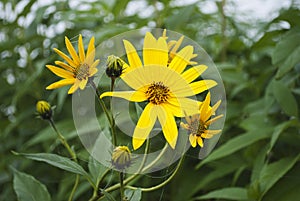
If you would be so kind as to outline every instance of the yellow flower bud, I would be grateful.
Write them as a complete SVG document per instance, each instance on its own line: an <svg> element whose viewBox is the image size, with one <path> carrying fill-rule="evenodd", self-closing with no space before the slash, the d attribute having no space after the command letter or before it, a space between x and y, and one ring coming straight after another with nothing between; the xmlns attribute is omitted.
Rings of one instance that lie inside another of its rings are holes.
<svg viewBox="0 0 300 201"><path fill-rule="evenodd" d="M36 105L36 110L42 119L50 119L52 116L52 110L51 106L48 102L44 101L38 101Z"/></svg>
<svg viewBox="0 0 300 201"><path fill-rule="evenodd" d="M128 147L126 146L118 146L113 150L112 157L112 164L116 169L123 170L128 167L130 166L131 162L131 153Z"/></svg>
<svg viewBox="0 0 300 201"><path fill-rule="evenodd" d="M123 65L126 63L123 60L116 56L112 55L110 55L107 60L106 65L107 66L106 71L107 76L112 77L110 78L115 78L120 77L123 71Z"/></svg>

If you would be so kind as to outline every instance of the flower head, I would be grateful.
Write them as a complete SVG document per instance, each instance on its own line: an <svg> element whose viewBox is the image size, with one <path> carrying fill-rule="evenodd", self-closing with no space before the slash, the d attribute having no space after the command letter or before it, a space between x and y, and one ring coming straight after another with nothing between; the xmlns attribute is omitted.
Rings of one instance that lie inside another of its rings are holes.
<svg viewBox="0 0 300 201"><path fill-rule="evenodd" d="M89 43L88 48L86 53L85 53L81 34L79 35L78 44L78 50L79 54L76 53L76 51L70 41L66 36L65 39L65 43L68 51L71 56L71 58L59 50L54 47L54 51L64 59L67 63L59 61L54 61L57 66L49 65L45 65L48 69L58 76L64 79L51 84L45 89L54 89L62 87L68 85L72 85L67 94L73 94L79 87L82 91L84 89L87 83L89 78L93 77L97 72L97 66L100 60L95 60L95 54L94 37L92 37Z"/></svg>
<svg viewBox="0 0 300 201"><path fill-rule="evenodd" d="M123 91L105 92L99 97L111 96L123 98L135 102L148 102L143 111L138 121L134 131L132 141L134 150L140 148L149 135L156 121L159 121L165 138L171 147L175 148L178 135L178 131L174 117L182 117L186 114L194 114L199 106L199 102L188 97L193 96L206 90L218 84L212 80L204 80L192 82L197 78L208 68L204 65L195 66L185 71L184 70L190 62L190 59L194 57L193 46L186 46L177 53L169 64L169 49L165 38L161 37L157 39L149 32L147 32L144 39L143 52L143 64L133 45L128 41L124 39L124 44L129 64L126 66L126 72L121 77L126 84L134 90L130 91Z"/></svg>
<svg viewBox="0 0 300 201"><path fill-rule="evenodd" d="M106 67L107 65L106 72L107 76L113 78L115 78L120 77L123 71L124 66L125 62L123 60L116 56L112 55L110 55L107 60Z"/></svg>
<svg viewBox="0 0 300 201"><path fill-rule="evenodd" d="M187 124L181 122L181 126L189 131L189 140L192 146L192 147L196 147L197 143L201 147L203 147L203 139L208 139L221 132L221 130L209 130L209 126L214 122L220 118L224 116L223 115L219 115L215 117L212 118L212 115L214 115L221 102L221 100L211 107L210 106L210 93L208 93L205 99L199 108L199 113L192 116L187 116L186 118Z"/></svg>
<svg viewBox="0 0 300 201"><path fill-rule="evenodd" d="M51 106L48 102L44 101L38 101L36 105L36 110L39 115L42 119L51 119L52 115L52 110Z"/></svg>
<svg viewBox="0 0 300 201"><path fill-rule="evenodd" d="M122 170L130 166L131 162L131 153L128 147L126 146L118 146L113 150L112 157L112 165L116 168L120 170Z"/></svg>

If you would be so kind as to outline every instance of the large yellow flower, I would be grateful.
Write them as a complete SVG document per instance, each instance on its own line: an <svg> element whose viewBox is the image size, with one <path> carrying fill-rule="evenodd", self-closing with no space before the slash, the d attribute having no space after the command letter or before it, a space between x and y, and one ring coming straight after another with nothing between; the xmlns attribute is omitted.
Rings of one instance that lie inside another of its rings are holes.
<svg viewBox="0 0 300 201"><path fill-rule="evenodd" d="M55 61L56 66L50 65L46 65L46 67L58 76L64 78L64 79L51 84L45 89L54 89L62 87L68 85L72 85L67 94L73 94L79 87L82 91L84 89L87 83L89 78L93 76L97 73L97 66L100 60L95 60L95 54L94 37L92 37L89 43L88 48L85 55L84 47L81 34L79 35L78 46L78 50L79 54L76 53L76 51L70 41L66 36L65 39L65 43L68 51L71 56L71 58L59 50L54 47L54 51L64 59L67 63L59 61Z"/></svg>
<svg viewBox="0 0 300 201"><path fill-rule="evenodd" d="M189 131L189 140L192 146L192 147L196 147L197 143L201 147L203 147L203 139L208 139L221 132L221 130L209 130L209 126L214 122L223 116L222 114L215 117L211 118L215 113L221 102L221 100L211 107L210 106L210 93L208 93L205 99L201 105L200 105L198 113L190 117L191 116L186 116L187 125L182 122L181 121L181 126Z"/></svg>
<svg viewBox="0 0 300 201"><path fill-rule="evenodd" d="M157 41L151 33L147 32L144 39L143 52L143 64L140 59L134 46L128 41L124 39L124 44L129 64L126 69L126 73L122 74L121 78L134 91L123 91L105 92L99 97L111 96L123 98L132 101L137 102L148 101L138 121L134 131L132 141L134 149L138 149L145 141L153 127L157 119L160 122L164 136L166 140L172 148L175 148L178 135L178 131L174 117L182 117L186 114L195 114L199 106L199 102L188 97L193 96L206 90L218 84L212 80L204 80L192 82L208 68L204 65L199 65L184 71L187 65L194 56L192 46L186 46L176 53L170 64L168 64L169 57L168 46L165 38L160 37Z"/></svg>

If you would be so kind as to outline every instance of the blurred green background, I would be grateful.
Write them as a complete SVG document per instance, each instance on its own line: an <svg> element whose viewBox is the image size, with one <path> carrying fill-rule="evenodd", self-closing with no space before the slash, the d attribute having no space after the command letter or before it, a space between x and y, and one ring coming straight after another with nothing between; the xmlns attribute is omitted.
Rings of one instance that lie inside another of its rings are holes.
<svg viewBox="0 0 300 201"><path fill-rule="evenodd" d="M257 5L253 10L242 9L247 7L246 1L225 0L221 1L208 0L192 1L166 0L145 0L63 1L1 0L0 5L0 131L0 201L18 200L13 188L13 168L31 175L45 185L55 201L66 201L75 178L72 174L43 163L30 160L20 156L13 155L11 151L34 153L45 152L66 155L65 150L55 138L53 131L47 123L35 117L35 105L38 99L46 99L53 105L57 105L55 112L55 119L59 128L79 154L80 165L88 167L88 156L77 136L72 119L71 96L67 96L67 88L46 92L45 87L58 79L50 71L45 69L45 64L53 63L58 57L51 48L57 47L65 52L64 37L75 38L81 33L85 39L95 35L96 44L125 31L145 27L165 28L182 33L199 43L213 59L223 79L227 96L227 115L224 131L214 151L204 160L187 157L183 166L173 181L164 188L154 192L142 194L142 200L170 200L174 201L197 200L238 200L293 201L299 200L300 184L300 130L299 115L300 93L300 2L295 0L275 1L255 1L251 3ZM75 200L86 200L93 194L87 182L82 179ZM151 182L158 183L152 176L140 180L136 185L145 186Z"/></svg>

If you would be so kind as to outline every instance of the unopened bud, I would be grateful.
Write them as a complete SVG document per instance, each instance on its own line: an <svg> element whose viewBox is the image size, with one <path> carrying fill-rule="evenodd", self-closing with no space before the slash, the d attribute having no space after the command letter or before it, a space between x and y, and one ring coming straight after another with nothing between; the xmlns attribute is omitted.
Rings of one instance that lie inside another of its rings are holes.
<svg viewBox="0 0 300 201"><path fill-rule="evenodd" d="M113 55L109 55L106 64L106 72L107 76L112 77L110 78L115 78L120 77L123 71L123 65L126 63L123 60L116 56Z"/></svg>
<svg viewBox="0 0 300 201"><path fill-rule="evenodd" d="M42 119L51 119L52 115L52 110L51 106L48 102L44 101L38 101L36 105L36 110Z"/></svg>
<svg viewBox="0 0 300 201"><path fill-rule="evenodd" d="M131 162L131 153L128 147L126 146L118 146L113 150L112 157L112 164L115 168L119 170L123 170L128 167L130 166Z"/></svg>

